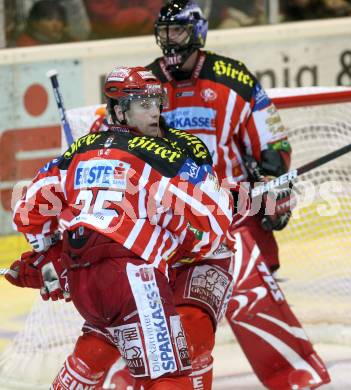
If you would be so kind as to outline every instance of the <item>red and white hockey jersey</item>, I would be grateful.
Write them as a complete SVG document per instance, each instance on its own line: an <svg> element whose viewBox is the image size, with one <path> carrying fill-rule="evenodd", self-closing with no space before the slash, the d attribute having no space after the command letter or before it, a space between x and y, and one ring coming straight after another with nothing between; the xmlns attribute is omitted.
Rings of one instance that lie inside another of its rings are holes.
<svg viewBox="0 0 351 390"><path fill-rule="evenodd" d="M95 134L89 134L77 140L63 156L53 160L41 169L15 208L14 221L18 231L25 233L29 240L54 233L58 228L58 217L62 210L69 208L74 217L69 226L70 230L82 225L108 236L165 272L168 258L179 247L189 227L196 232L199 244L195 251L195 258L199 259L216 248L224 240L232 219L232 199L229 193L219 187L216 177L210 173L211 169L207 164L199 165L193 160L202 161L208 151L186 133L176 130L167 138L153 138L140 135L123 129ZM184 146L190 143L194 145L192 152L188 153ZM197 155L193 159L188 155Z"/></svg>
<svg viewBox="0 0 351 390"><path fill-rule="evenodd" d="M287 136L279 115L276 109L256 79L247 69L243 63L213 53L200 51L197 62L190 79L186 76L182 77L187 79L177 81L171 73L166 70L165 62L161 57L148 66L160 80L168 93L168 106L164 107L163 115L170 126L181 129L196 135L203 140L211 153L216 171L221 180L226 179L230 186L235 182L245 179L247 175L243 162L243 155L251 155L259 162L261 158L261 151L267 148L274 143L285 140Z"/></svg>

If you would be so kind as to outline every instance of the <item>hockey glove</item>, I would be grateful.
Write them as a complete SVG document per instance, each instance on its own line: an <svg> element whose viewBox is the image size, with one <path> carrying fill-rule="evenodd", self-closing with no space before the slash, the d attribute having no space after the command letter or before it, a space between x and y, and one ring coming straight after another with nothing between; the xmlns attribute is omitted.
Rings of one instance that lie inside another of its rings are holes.
<svg viewBox="0 0 351 390"><path fill-rule="evenodd" d="M16 260L10 267L9 272L4 276L10 283L20 287L25 287L39 289L42 297L45 300L51 299L54 300L61 299L70 300L69 293L64 290L67 289L67 280L65 276L66 272L61 264L60 256L62 246L60 242L49 248L47 252L38 253L34 251L22 253L20 260Z"/></svg>
<svg viewBox="0 0 351 390"><path fill-rule="evenodd" d="M45 261L40 263L39 268L41 273L43 284L40 290L41 295L43 300L51 300L55 301L59 299L65 299L66 301L70 301L70 295L68 291L67 272L63 266L60 258L62 250L62 240L55 245L51 247L48 251L44 253L45 257Z"/></svg>
<svg viewBox="0 0 351 390"><path fill-rule="evenodd" d="M261 223L264 230L268 231L285 229L291 217L291 212L296 205L296 197L292 190L292 184L290 183L289 188L279 189L275 189L263 195L261 209L264 214ZM262 172L273 171L273 166L277 167L276 168L275 174L283 174L282 165L278 164L278 155L273 153L274 151L267 150L261 153L263 158L261 167L252 156L245 156L244 161L250 177L255 182L261 182L263 183L271 180L275 177L269 176L263 176ZM281 170L278 170L277 166L280 166ZM274 156L276 160L274 165ZM272 163L269 166L268 162Z"/></svg>
<svg viewBox="0 0 351 390"><path fill-rule="evenodd" d="M61 258L57 258L55 261L51 261L46 264L41 268L41 272L43 280L43 286L40 290L41 298L46 301L50 299L54 301L61 299L65 299L66 303L71 300L68 286L67 274L67 270L62 266Z"/></svg>
<svg viewBox="0 0 351 390"><path fill-rule="evenodd" d="M11 264L9 272L5 274L5 278L12 284L19 287L25 287L39 289L43 286L43 282L39 268L37 266L46 258L43 254L33 251L29 251L22 254L20 259L15 261Z"/></svg>
<svg viewBox="0 0 351 390"><path fill-rule="evenodd" d="M267 231L277 230L278 231L284 229L287 225L291 217L292 210L296 205L296 198L291 188L285 189L278 189L271 191L263 195L262 208L265 214L264 215L261 222L263 229Z"/></svg>

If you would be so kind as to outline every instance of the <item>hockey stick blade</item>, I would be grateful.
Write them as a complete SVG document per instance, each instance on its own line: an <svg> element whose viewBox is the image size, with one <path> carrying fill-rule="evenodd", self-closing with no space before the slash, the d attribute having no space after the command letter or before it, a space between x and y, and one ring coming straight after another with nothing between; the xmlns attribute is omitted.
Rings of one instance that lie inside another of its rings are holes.
<svg viewBox="0 0 351 390"><path fill-rule="evenodd" d="M60 120L64 131L66 140L69 147L73 142L74 142L71 129L68 121L66 115L66 113L63 102L63 98L60 89L57 76L58 76L58 72L54 69L47 71L47 77L50 79L54 94L55 99L59 112L60 116Z"/></svg>
<svg viewBox="0 0 351 390"><path fill-rule="evenodd" d="M304 165L294 170L289 171L286 173L268 182L258 186L252 189L251 194L252 198L259 196L275 188L279 187L283 185L291 182L299 176L310 171L310 170L314 169L348 153L351 152L351 144L349 144L332 152L323 156Z"/></svg>
<svg viewBox="0 0 351 390"><path fill-rule="evenodd" d="M0 276L5 276L9 271L9 269L5 268L0 268Z"/></svg>

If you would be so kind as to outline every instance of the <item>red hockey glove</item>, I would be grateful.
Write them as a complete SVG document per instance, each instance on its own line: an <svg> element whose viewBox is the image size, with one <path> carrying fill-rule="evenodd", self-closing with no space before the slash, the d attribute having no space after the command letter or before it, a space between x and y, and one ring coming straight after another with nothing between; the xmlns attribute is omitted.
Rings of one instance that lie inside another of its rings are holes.
<svg viewBox="0 0 351 390"><path fill-rule="evenodd" d="M20 260L16 260L11 264L9 272L5 274L5 278L12 284L19 287L25 287L39 289L43 286L43 282L40 271L37 267L45 258L43 254L32 251L22 253Z"/></svg>
<svg viewBox="0 0 351 390"><path fill-rule="evenodd" d="M40 290L40 293L44 301L50 299L54 301L60 299L65 299L66 301L70 301L70 295L68 291L67 272L63 266L60 258L62 250L62 241L61 241L50 248L45 254L45 261L40 264L40 269L43 282L43 285Z"/></svg>
<svg viewBox="0 0 351 390"><path fill-rule="evenodd" d="M50 299L54 301L59 299L63 299L67 302L71 301L68 285L67 274L67 270L63 266L60 258L59 257L42 266L41 271L42 276L43 280L43 286L40 291L42 299L46 301Z"/></svg>
<svg viewBox="0 0 351 390"><path fill-rule="evenodd" d="M285 189L277 189L269 192L263 195L262 208L264 212L264 215L261 222L263 229L267 231L278 230L278 231L284 229L287 225L290 219L293 208L295 208L296 204L296 197L294 193L290 187Z"/></svg>
<svg viewBox="0 0 351 390"><path fill-rule="evenodd" d="M5 274L5 278L11 283L19 287L26 287L40 289L41 296L45 300L51 299L54 300L61 299L70 300L67 285L66 271L61 264L60 256L62 247L61 241L55 245L51 247L45 252L38 253L34 251L22 253L20 260L17 260L11 265L9 273Z"/></svg>

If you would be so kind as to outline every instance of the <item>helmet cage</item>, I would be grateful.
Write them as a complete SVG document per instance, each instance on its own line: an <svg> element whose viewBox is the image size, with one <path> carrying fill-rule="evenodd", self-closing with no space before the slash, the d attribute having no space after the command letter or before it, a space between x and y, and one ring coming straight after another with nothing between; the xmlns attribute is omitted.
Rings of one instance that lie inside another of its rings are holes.
<svg viewBox="0 0 351 390"><path fill-rule="evenodd" d="M200 7L193 0L186 1L175 0L162 8L154 27L154 32L157 44L161 48L165 58L167 66L172 69L179 69L185 62L193 52L200 48L204 47L208 28L208 22L203 15ZM186 43L173 43L169 36L169 26L185 26L188 30L189 38ZM166 38L162 37L159 30L166 27Z"/></svg>

